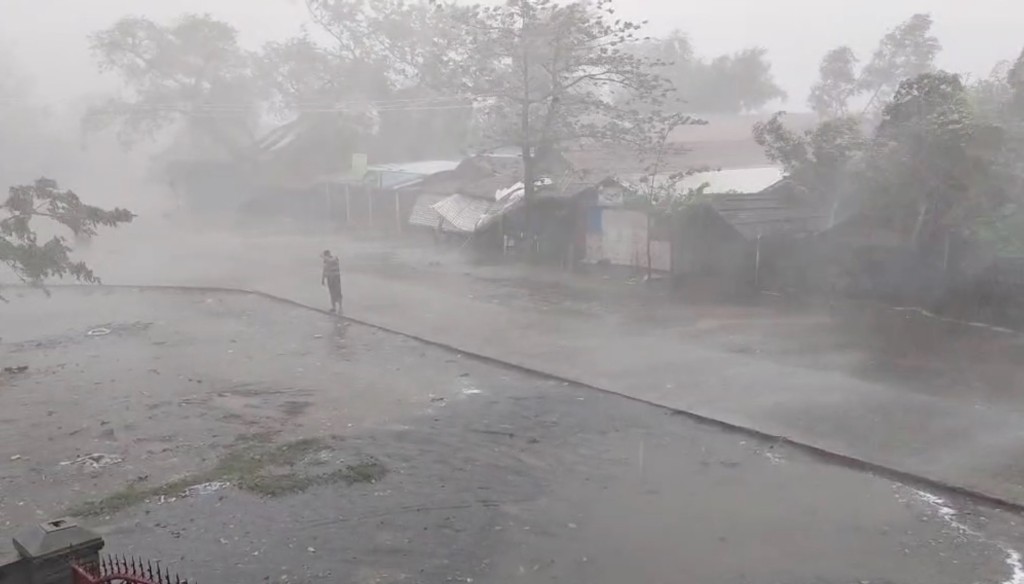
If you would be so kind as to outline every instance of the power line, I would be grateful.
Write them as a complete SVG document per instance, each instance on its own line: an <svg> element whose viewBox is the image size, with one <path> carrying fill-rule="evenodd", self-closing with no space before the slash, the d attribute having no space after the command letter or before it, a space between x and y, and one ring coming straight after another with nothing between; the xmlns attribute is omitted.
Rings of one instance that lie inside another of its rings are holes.
<svg viewBox="0 0 1024 584"><path fill-rule="evenodd" d="M298 102L291 105L296 109L330 109L350 107L383 107L405 105L428 105L449 102L466 103L464 102L500 97L496 94L483 94L479 95L460 95L397 99L332 101L320 101ZM230 102L199 104L187 102L159 102L151 104L142 104L130 106L124 109L146 109L144 108L174 110L219 109L232 110L251 109L252 104L241 102ZM0 97L0 104L33 105L37 104L39 100L24 98L8 98ZM69 98L61 101L73 101Z"/></svg>
<svg viewBox="0 0 1024 584"><path fill-rule="evenodd" d="M223 104L215 106L205 105L194 106L142 105L131 106L88 112L84 117L114 117L134 113L171 113L191 117L209 117L251 115L258 109L244 104L233 105ZM485 103L466 103L464 99L457 103L433 102L424 102L419 105L411 103L407 105L398 104L381 106L374 104L361 107L346 106L314 107L304 106L289 108L292 112L299 114L335 113L368 114L387 112L453 110L462 109L472 109L489 105Z"/></svg>
<svg viewBox="0 0 1024 584"><path fill-rule="evenodd" d="M472 109L477 106L469 105L451 105L380 108L369 112L358 110L339 108L310 109L294 110L296 113L305 114L349 113L354 114L364 114L384 112L401 112L451 110L459 110ZM248 115L255 112L238 110L227 111L223 110L204 110L192 111L170 110L157 110L145 108L140 111L156 113L167 112L189 117L205 117L210 118ZM95 112L84 114L86 118L105 117L116 117L130 112L128 110L120 110L105 112Z"/></svg>

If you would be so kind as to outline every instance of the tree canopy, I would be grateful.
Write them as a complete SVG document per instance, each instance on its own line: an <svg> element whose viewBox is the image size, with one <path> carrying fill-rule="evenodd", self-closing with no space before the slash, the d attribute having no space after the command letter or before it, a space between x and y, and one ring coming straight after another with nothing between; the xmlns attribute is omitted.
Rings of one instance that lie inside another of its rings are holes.
<svg viewBox="0 0 1024 584"><path fill-rule="evenodd" d="M690 113L698 114L737 113L757 111L773 101L784 99L788 96L776 83L765 49L757 47L743 49L737 52L706 59L698 57L688 37L680 31L674 31L663 38L645 39L636 47L637 53L660 62L659 71L671 81L682 103L681 108Z"/></svg>
<svg viewBox="0 0 1024 584"><path fill-rule="evenodd" d="M850 113L850 101L858 97L866 98L862 111L879 112L903 80L934 70L934 61L941 49L940 41L931 33L933 21L930 15L921 13L912 16L889 31L880 40L870 59L857 71L858 58L850 47L842 46L828 52L823 58L819 67L819 79L812 88L808 100L811 109L823 117L840 117Z"/></svg>
<svg viewBox="0 0 1024 584"><path fill-rule="evenodd" d="M446 80L450 62L465 58L466 44L448 21L465 9L454 5L443 11L427 2L344 0L306 0L307 9L320 35L305 34L290 40L265 46L259 59L258 76L270 92L277 113L318 118L322 123L343 126L346 132L360 133L365 152L388 158L410 158L455 153L464 148L472 119L471 101L457 96ZM433 137L425 142L421 136Z"/></svg>
<svg viewBox="0 0 1024 584"><path fill-rule="evenodd" d="M124 95L93 110L87 118L89 128L117 125L125 141L145 140L176 124L232 147L262 119L312 117L315 125L336 126L347 134L361 136L363 150L384 158L421 157L501 140L517 144L523 116L513 114L527 91L532 128L547 128L541 142L558 135L590 138L611 120L618 122L616 131L639 126L634 112L750 112L786 95L775 82L764 49L751 48L709 59L697 58L687 38L679 32L654 41L640 34L642 24L620 20L608 0L569 2L519 0L488 6L472 6L448 0L304 0L313 27L295 38L269 43L254 53L240 48L234 28L207 15L187 14L167 24L136 17L124 19L90 37L99 68L117 74L127 88ZM673 85L683 105L673 106L664 101ZM525 76L517 68L525 65L531 71Z"/></svg>
<svg viewBox="0 0 1024 584"><path fill-rule="evenodd" d="M827 118L818 127L799 136L786 130L779 115L755 129L755 137L769 157L783 166L789 178L827 202L855 201L857 212L871 222L901 235L906 243L922 251L933 249L952 233L975 236L983 229L991 229L994 223L1021 194L1022 175L1019 152L1014 145L1012 125L998 125L980 113L960 75L939 71L919 74L902 81L881 110L879 123L870 138L862 134L863 122L854 117ZM1001 111L1009 112L1013 102L1006 91Z"/></svg>
<svg viewBox="0 0 1024 584"><path fill-rule="evenodd" d="M165 26L141 17L128 17L90 36L91 47L101 70L117 74L127 90L126 94L92 110L86 117L87 129L103 128L113 124L118 125L121 138L129 142L152 137L177 122L185 122L192 131L204 132L230 151L237 148L238 135L250 135L260 96L253 79L252 55L239 48L236 29L207 15L186 14Z"/></svg>
<svg viewBox="0 0 1024 584"><path fill-rule="evenodd" d="M859 121L850 117L836 118L824 121L815 128L798 135L784 125L784 114L778 113L767 121L754 124L754 139L764 148L768 158L783 168L790 180L802 189L816 197L821 205L830 208L833 214L849 182L852 163L864 153L867 143Z"/></svg>
<svg viewBox="0 0 1024 584"><path fill-rule="evenodd" d="M996 176L995 160L1003 145L999 131L978 121L961 78L955 74L937 72L922 74L901 83L893 97L884 107L868 163L865 181L879 218L883 218L915 245L924 246L939 241L950 230L969 228L977 219L989 213L1002 201L1002 186Z"/></svg>
<svg viewBox="0 0 1024 584"><path fill-rule="evenodd" d="M853 50L848 47L844 46L834 49L825 55L819 66L819 80L812 87L808 102L812 110L823 117L830 118L845 116L849 114L849 100L858 91L858 76L855 70L858 60Z"/></svg>
<svg viewBox="0 0 1024 584"><path fill-rule="evenodd" d="M61 278L69 276L79 281L98 284L99 279L85 263L72 259L70 246L64 236L57 235L41 243L34 226L34 220L48 220L67 229L74 235L88 237L96 234L99 227L114 227L131 221L134 217L131 212L120 208L106 210L83 203L74 192L61 189L55 181L46 178L37 180L34 184L11 187L8 196L0 207L0 262L22 282L34 286L40 286L49 278Z"/></svg>
<svg viewBox="0 0 1024 584"><path fill-rule="evenodd" d="M463 94L487 99L487 136L494 145L515 145L521 149L525 168L526 199L530 199L538 163L567 143L614 141L640 145L651 138L651 127L659 118L659 109L672 92L669 81L653 69L651 60L626 50L640 39L640 24L616 18L610 0L561 4L548 0L515 0L499 5L474 7L472 11L454 13L453 25L466 34L470 57L453 64L447 76Z"/></svg>

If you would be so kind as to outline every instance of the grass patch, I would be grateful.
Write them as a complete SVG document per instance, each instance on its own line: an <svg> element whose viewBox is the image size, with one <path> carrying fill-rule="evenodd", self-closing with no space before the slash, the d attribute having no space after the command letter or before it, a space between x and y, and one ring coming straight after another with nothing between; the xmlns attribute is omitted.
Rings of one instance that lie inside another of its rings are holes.
<svg viewBox="0 0 1024 584"><path fill-rule="evenodd" d="M375 459L365 458L355 464L337 464L323 458L334 452L330 441L318 438L308 438L277 445L268 444L262 439L244 439L236 442L239 446L225 454L212 469L184 477L161 485L147 487L135 481L122 490L95 501L90 501L76 505L66 511L67 516L92 517L111 515L157 497L178 497L190 486L218 481L227 482L244 491L263 497L279 497L302 492L314 487L340 484L351 485L377 482L387 474L387 468Z"/></svg>

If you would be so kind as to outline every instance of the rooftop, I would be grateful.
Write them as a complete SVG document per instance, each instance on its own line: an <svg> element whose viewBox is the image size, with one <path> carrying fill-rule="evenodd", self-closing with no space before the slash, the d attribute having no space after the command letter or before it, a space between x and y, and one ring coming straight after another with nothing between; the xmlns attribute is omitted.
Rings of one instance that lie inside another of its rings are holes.
<svg viewBox="0 0 1024 584"><path fill-rule="evenodd" d="M454 161L450 160L424 160L420 161L401 162L369 165L367 171L392 172L420 175L428 175L450 170L457 168L461 162L461 160Z"/></svg>
<svg viewBox="0 0 1024 584"><path fill-rule="evenodd" d="M780 234L804 234L818 232L824 227L827 217L811 202L805 200L789 181L781 181L760 192L752 193L717 194L708 198L708 205L747 239Z"/></svg>
<svg viewBox="0 0 1024 584"><path fill-rule="evenodd" d="M710 194L739 193L758 193L776 184L784 178L784 174L781 169L771 166L760 166L756 167L728 169L695 173L682 179L677 186L679 192L685 193L692 189L697 189L706 183L708 186L705 193ZM630 174L619 177L626 183L636 184L647 178L644 174Z"/></svg>

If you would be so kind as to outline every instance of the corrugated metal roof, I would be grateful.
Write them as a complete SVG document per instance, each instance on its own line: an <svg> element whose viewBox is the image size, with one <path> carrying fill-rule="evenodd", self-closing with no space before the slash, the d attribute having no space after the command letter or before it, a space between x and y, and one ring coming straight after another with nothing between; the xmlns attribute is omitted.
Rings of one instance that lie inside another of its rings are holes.
<svg viewBox="0 0 1024 584"><path fill-rule="evenodd" d="M453 170L460 165L460 161L431 160L427 161L421 161L379 164L369 166L362 182L372 184L382 189L395 189L412 186L422 181L425 177Z"/></svg>
<svg viewBox="0 0 1024 584"><path fill-rule="evenodd" d="M772 163L765 155L763 150L753 139L738 141L688 142L674 145L665 155L663 166L667 172L677 172L695 168L743 168L768 166ZM566 157L577 170L588 175L593 174L604 175L613 174L622 176L642 173L647 165L632 149L620 146L599 148L594 147L566 152Z"/></svg>
<svg viewBox="0 0 1024 584"><path fill-rule="evenodd" d="M472 233L476 231L478 223L490 208L492 203L484 199L465 196L457 194L445 198L434 205L434 210L457 230L466 233Z"/></svg>
<svg viewBox="0 0 1024 584"><path fill-rule="evenodd" d="M508 174L502 174L491 176L464 184L458 185L455 192L462 195L481 199L494 200L497 192L508 188L515 184L520 180L516 175Z"/></svg>
<svg viewBox="0 0 1024 584"><path fill-rule="evenodd" d="M824 228L828 218L824 213L809 202L803 201L788 182L783 182L757 193L719 194L708 197L708 205L745 237L749 239L780 234L804 234L816 232Z"/></svg>
<svg viewBox="0 0 1024 584"><path fill-rule="evenodd" d="M441 172L452 170L458 167L461 161L443 160L426 160L422 161L418 161L378 164L370 165L367 169L368 171L391 172L418 175L429 175Z"/></svg>
<svg viewBox="0 0 1024 584"><path fill-rule="evenodd" d="M735 192L740 193L759 193L780 182L784 177L784 172L779 168L771 166L728 169L696 173L683 178L676 186L679 193L686 193L691 189L697 189L707 182L706 194L719 194ZM649 175L639 174L621 175L621 179L625 184L635 185L649 179ZM656 181L666 179L668 174L656 177Z"/></svg>
<svg viewBox="0 0 1024 584"><path fill-rule="evenodd" d="M684 178L680 183L680 187L685 190L696 189L706 182L709 186L705 192L711 194L736 192L741 193L758 193L776 184L784 178L784 173L782 169L770 166L762 167L740 168L698 173Z"/></svg>
<svg viewBox="0 0 1024 584"><path fill-rule="evenodd" d="M393 189L416 184L422 180L423 175L393 171L369 171L363 178L363 182L381 189Z"/></svg>
<svg viewBox="0 0 1024 584"><path fill-rule="evenodd" d="M484 230L504 214L515 208L523 200L520 192L506 197L499 201L470 197L458 194L447 197L432 206L439 216L458 231L466 233L472 233Z"/></svg>
<svg viewBox="0 0 1024 584"><path fill-rule="evenodd" d="M441 195L425 193L418 196L412 209L408 223L412 225L436 229L442 220L441 215L432 207L447 197L445 195Z"/></svg>

